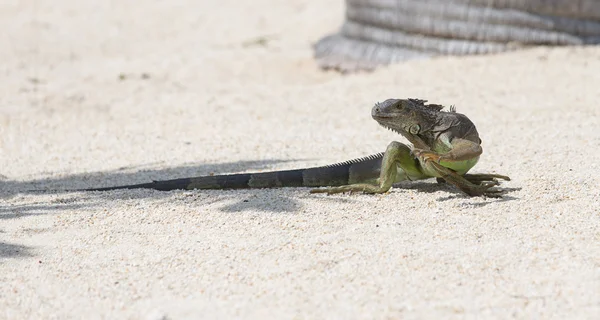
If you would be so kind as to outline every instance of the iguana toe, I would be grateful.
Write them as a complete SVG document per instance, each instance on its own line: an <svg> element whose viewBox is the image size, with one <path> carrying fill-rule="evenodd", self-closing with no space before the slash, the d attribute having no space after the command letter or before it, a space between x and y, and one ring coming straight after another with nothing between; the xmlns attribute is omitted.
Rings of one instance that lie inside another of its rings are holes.
<svg viewBox="0 0 600 320"><path fill-rule="evenodd" d="M329 195L348 192L351 194L355 193L372 194L385 193L389 189L383 189L378 186L374 185L364 184L350 184L352 185L347 185L336 187L331 187L320 189L313 189L309 192L312 194L317 193L325 193Z"/></svg>
<svg viewBox="0 0 600 320"><path fill-rule="evenodd" d="M499 185L499 181L487 181L483 182L475 187L466 188L462 190L470 196L482 196L494 198L500 198L504 194L504 190L496 189L491 189L496 186Z"/></svg>

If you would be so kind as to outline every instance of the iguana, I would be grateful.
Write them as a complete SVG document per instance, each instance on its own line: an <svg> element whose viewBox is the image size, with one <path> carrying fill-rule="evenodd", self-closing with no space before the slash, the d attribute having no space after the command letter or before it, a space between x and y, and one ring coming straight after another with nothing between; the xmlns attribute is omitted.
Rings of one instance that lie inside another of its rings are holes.
<svg viewBox="0 0 600 320"><path fill-rule="evenodd" d="M385 152L332 165L302 169L257 173L249 173L195 177L121 186L89 189L85 191L99 191L119 189L147 188L165 191L180 189L225 189L291 187L329 187L318 189L313 189L310 193L324 193L331 194L347 192L361 192L370 194L387 192L393 184L405 180L415 180L436 177L456 186L470 196L483 196L498 197L503 191L491 188L499 184L498 179L511 180L507 176L492 174L466 174L477 162L482 151L480 138L474 124L464 115L456 112L455 107L450 107L448 111L442 111L443 105L425 104L427 100L411 99L389 99L372 107L372 116L379 124L404 136L414 147L395 141L390 143Z"/></svg>

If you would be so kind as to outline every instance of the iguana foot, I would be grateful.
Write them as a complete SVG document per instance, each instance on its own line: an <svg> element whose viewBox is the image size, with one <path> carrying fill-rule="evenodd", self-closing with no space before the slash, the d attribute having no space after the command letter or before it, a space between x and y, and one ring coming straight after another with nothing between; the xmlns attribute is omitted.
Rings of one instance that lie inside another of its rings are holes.
<svg viewBox="0 0 600 320"><path fill-rule="evenodd" d="M313 189L309 192L312 194L317 193L325 193L329 195L348 192L351 194L357 192L367 194L378 194L388 192L389 188L385 189L375 185L367 184L350 184L352 185L347 185L336 187L331 187L320 189Z"/></svg>
<svg viewBox="0 0 600 320"><path fill-rule="evenodd" d="M481 184L482 182L489 181L493 181L499 183L497 179L501 179L506 181L510 181L511 179L507 176L496 174L466 174L462 176L470 182L476 184Z"/></svg>
<svg viewBox="0 0 600 320"><path fill-rule="evenodd" d="M501 175L493 174L466 174L462 176L464 178L471 183L479 185L483 182L489 181L494 182L498 185L501 183L496 179L502 179L508 181L510 181L510 177ZM446 183L446 181L442 178L437 177L439 178L436 178L437 183Z"/></svg>
<svg viewBox="0 0 600 320"><path fill-rule="evenodd" d="M434 152L429 151L421 149L413 149L412 151L411 149L411 154L422 162L432 161L438 163L440 162L440 155Z"/></svg>
<svg viewBox="0 0 600 320"><path fill-rule="evenodd" d="M488 181L482 182L476 186L472 187L466 187L461 189L470 196L483 196L493 198L501 198L505 191L497 189L491 189L496 186L500 183L496 180L492 181Z"/></svg>

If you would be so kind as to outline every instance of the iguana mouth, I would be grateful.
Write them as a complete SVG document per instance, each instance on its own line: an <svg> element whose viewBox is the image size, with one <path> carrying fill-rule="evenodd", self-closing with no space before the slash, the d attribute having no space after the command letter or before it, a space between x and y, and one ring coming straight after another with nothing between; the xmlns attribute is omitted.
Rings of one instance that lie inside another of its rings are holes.
<svg viewBox="0 0 600 320"><path fill-rule="evenodd" d="M383 115L377 114L379 115L372 115L372 118L377 121L379 119L389 119L394 118L394 115Z"/></svg>
<svg viewBox="0 0 600 320"><path fill-rule="evenodd" d="M401 133L398 129L390 127L384 124L382 124L380 123L381 126L389 130L399 134L402 134L402 131Z"/></svg>

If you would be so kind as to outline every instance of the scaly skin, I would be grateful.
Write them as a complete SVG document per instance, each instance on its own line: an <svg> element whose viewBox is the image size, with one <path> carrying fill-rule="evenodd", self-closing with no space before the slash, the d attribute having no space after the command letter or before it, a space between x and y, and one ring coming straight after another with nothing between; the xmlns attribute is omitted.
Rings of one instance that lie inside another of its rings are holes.
<svg viewBox="0 0 600 320"><path fill-rule="evenodd" d="M167 191L181 189L227 189L293 187L332 187L325 189L313 189L311 193L326 193L330 194L346 192L383 193L388 191L394 183L405 180L415 180L436 177L455 185L469 195L498 197L502 192L491 188L499 184L497 179L510 180L506 176L491 174L470 175L466 174L477 162L482 151L478 134L472 122L465 116L455 112L453 108L446 112L441 105L425 104L425 100L409 99L390 99L373 107L372 116L380 124L401 134L414 145L413 149L399 142L391 142L384 153L327 166L311 168L270 172L207 176L160 181L148 183L101 188L85 189L85 191L103 191L107 190L145 188Z"/></svg>
<svg viewBox="0 0 600 320"><path fill-rule="evenodd" d="M481 140L473 123L463 114L458 113L452 108L447 112L442 110L443 106L434 104L426 105L424 100L412 99L388 99L382 103L374 105L371 116L383 126L401 134L414 145L414 149L397 141L390 143L383 157L378 184L361 183L323 189L314 189L310 193L325 193L330 194L347 192L384 193L388 191L394 183L405 180L414 180L435 177L440 178L456 186L470 196L481 196L498 197L503 191L491 188L499 184L496 179L511 180L506 176L491 174L465 175L476 164L482 152Z"/></svg>

